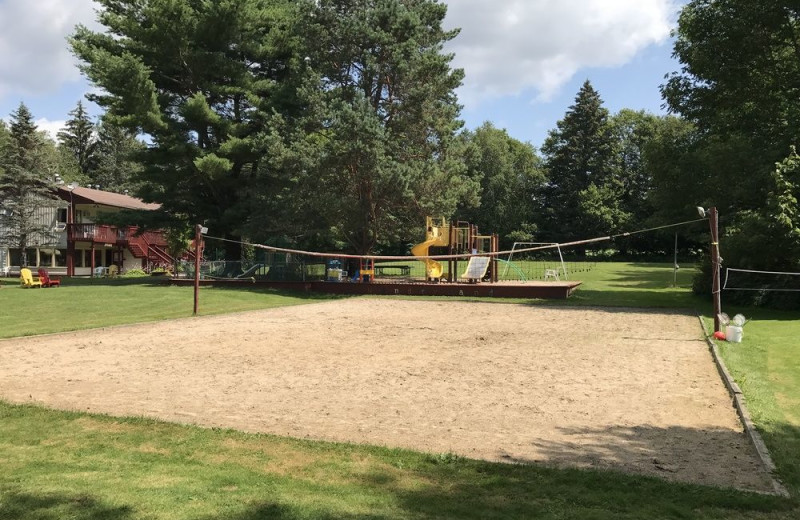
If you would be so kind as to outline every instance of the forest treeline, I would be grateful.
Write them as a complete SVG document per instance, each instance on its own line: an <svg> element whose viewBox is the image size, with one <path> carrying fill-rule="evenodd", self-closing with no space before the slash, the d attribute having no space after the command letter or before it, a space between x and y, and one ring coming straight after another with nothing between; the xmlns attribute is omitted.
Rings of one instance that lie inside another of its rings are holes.
<svg viewBox="0 0 800 520"><path fill-rule="evenodd" d="M219 236L301 248L366 253L401 252L420 239L426 214L472 221L483 231L499 233L503 249L515 241L565 242L693 219L696 206L716 206L720 212L725 266L795 272L800 265L800 161L794 149L800 133L800 9L790 2L752 2L744 0L692 0L682 8L673 51L681 66L677 72L666 71L662 92L669 116L622 109L613 115L604 107L601 94L587 81L539 150L487 122L475 129L463 129L456 91L465 75L442 48L459 33L442 29L447 7L433 0L98 0L101 32L78 26L69 41L85 75L97 89L87 97L105 112L95 128L79 103L55 146L42 143L64 180L80 180L163 204L157 225L186 229L201 221ZM627 237L609 245L627 256L670 253L674 237L672 231ZM702 250L709 241L703 224L683 229L681 247ZM4 153L0 184L12 181L11 153ZM0 147L15 147L11 130L0 125ZM12 127L27 110L24 105L12 115ZM229 258L241 253L230 245Z"/></svg>

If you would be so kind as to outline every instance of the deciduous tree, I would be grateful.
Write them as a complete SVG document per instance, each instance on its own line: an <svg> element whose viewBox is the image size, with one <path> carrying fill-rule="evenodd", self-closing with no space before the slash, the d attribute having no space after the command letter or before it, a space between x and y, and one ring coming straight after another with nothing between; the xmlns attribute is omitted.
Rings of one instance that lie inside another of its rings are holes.
<svg viewBox="0 0 800 520"><path fill-rule="evenodd" d="M752 222L772 222L774 194L781 184L775 180L775 164L785 161L787 151L800 140L800 105L796 93L800 78L800 7L792 2L752 2L744 0L693 0L684 7L680 16L674 54L682 64L681 70L672 75L662 89L669 107L695 124L698 130L698 165L683 172L684 177L695 176L704 189L691 193L697 200L721 208L727 244L750 242L753 237L739 236L757 229ZM789 263L788 249L760 247L750 251L745 247L735 246L725 254L728 266L759 265L763 267ZM773 235L773 243L791 242L790 228L786 227L782 238Z"/></svg>
<svg viewBox="0 0 800 520"><path fill-rule="evenodd" d="M533 146L513 138L504 130L496 128L488 121L473 131L464 131L462 135L467 176L475 182L480 184L479 203L477 207L469 201L459 207L458 218L477 224L483 233L497 233L509 249L514 241L530 241L537 231L536 222L537 218L534 197L545 181L540 160Z"/></svg>

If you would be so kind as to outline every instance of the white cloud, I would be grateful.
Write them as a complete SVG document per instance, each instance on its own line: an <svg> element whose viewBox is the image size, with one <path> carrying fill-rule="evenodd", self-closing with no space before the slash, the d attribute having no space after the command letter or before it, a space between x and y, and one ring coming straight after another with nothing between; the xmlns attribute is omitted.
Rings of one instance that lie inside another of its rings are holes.
<svg viewBox="0 0 800 520"><path fill-rule="evenodd" d="M444 25L449 28L460 27L462 32L445 49L456 54L453 65L465 69L465 84L460 91L461 101L471 104L482 98L517 95L532 88L538 100L546 100L552 96L581 69L588 67L617 67L629 62L640 51L650 45L664 42L668 37L678 9L677 0L445 0L448 5L448 14Z"/></svg>
<svg viewBox="0 0 800 520"><path fill-rule="evenodd" d="M45 131L53 140L57 141L57 136L58 132L64 128L66 121L64 120L55 120L51 121L46 118L40 118L35 121L35 125L36 125L39 131Z"/></svg>
<svg viewBox="0 0 800 520"><path fill-rule="evenodd" d="M95 5L92 0L0 0L0 86L0 98L8 94L18 94L27 95L54 92L66 82L78 80L81 75L75 66L76 60L71 54L66 39L74 30L75 25L79 23L96 28L94 11Z"/></svg>

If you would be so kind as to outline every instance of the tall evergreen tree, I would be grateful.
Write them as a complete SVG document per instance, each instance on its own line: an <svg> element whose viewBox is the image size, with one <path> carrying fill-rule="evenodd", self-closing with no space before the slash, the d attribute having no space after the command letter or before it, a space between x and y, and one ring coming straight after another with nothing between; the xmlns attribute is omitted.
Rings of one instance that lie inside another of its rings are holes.
<svg viewBox="0 0 800 520"><path fill-rule="evenodd" d="M224 0L212 2L143 0L100 0L99 21L106 29L102 34L80 26L71 39L73 50L82 62L82 71L105 92L90 98L106 110L109 122L149 136L151 143L142 157L143 168L137 180L141 182L140 195L147 200L161 203L165 212L182 216L192 223L203 221L217 234L235 240L227 243L229 259L239 259L240 248L235 244L247 227L253 205L264 206L253 200L258 186L270 193L262 199L272 208L283 179L268 164L278 154L273 148L280 140L271 123L295 109L294 94L303 69L302 56L297 54L298 37L288 32L297 5L291 0ZM275 216L267 208L264 220Z"/></svg>
<svg viewBox="0 0 800 520"><path fill-rule="evenodd" d="M98 34L80 26L71 42L87 76L107 93L91 97L107 110L112 122L149 135L151 142L144 156L141 194L173 214L186 216L192 222L203 221L217 233L236 240L244 234L266 240L265 235L323 235L357 251L368 252L376 245L407 235L410 225L419 230L426 214L451 214L464 193L475 187L462 177L463 163L447 151L460 125L454 89L460 84L463 72L448 67L452 57L442 52L442 45L457 34L441 27L447 7L434 0L223 0L216 2L141 0L97 0L104 8L98 16L108 32Z"/></svg>
<svg viewBox="0 0 800 520"><path fill-rule="evenodd" d="M97 141L95 151L95 162L91 177L93 181L109 191L136 193L139 187L138 179L142 169L139 160L146 148L144 144L136 139L132 133L119 126L106 121L101 121L97 128Z"/></svg>
<svg viewBox="0 0 800 520"><path fill-rule="evenodd" d="M560 241L587 238L609 233L622 227L630 216L619 206L622 190L617 151L607 108L602 107L602 99L587 79L581 88L565 116L549 134L542 147L548 183L543 193L544 228L540 237L555 241Z"/></svg>
<svg viewBox="0 0 800 520"><path fill-rule="evenodd" d="M0 226L5 230L0 235L4 245L20 250L22 266L28 266L27 249L32 245L48 245L54 243L57 238L51 217L41 208L57 205L53 192L54 182L52 166L47 160L53 155L47 148L44 136L38 132L31 113L22 102L16 111L11 114L11 123L5 155L0 159L3 163L0 169L0 201L3 210L0 214Z"/></svg>
<svg viewBox="0 0 800 520"><path fill-rule="evenodd" d="M5 157L9 154L10 138L10 133L8 128L4 120L0 119L0 171L1 173L4 167Z"/></svg>
<svg viewBox="0 0 800 520"><path fill-rule="evenodd" d="M461 83L463 72L449 67L453 56L443 53L443 45L456 36L457 31L445 31L442 26L447 6L432 0L321 0L308 16L309 66L319 77L318 96L312 100L305 122L305 143L312 142L316 163L311 166L305 179L310 212L349 248L360 253L370 252L376 245L419 238L425 215L453 215L458 203L475 192L476 184L464 177L461 158L452 156L450 149L461 124L455 90Z"/></svg>
<svg viewBox="0 0 800 520"><path fill-rule="evenodd" d="M77 163L79 170L83 175L90 176L95 165L96 129L84 107L82 101L79 100L76 108L69 112L70 118L66 121L65 126L57 135L59 144L71 153Z"/></svg>

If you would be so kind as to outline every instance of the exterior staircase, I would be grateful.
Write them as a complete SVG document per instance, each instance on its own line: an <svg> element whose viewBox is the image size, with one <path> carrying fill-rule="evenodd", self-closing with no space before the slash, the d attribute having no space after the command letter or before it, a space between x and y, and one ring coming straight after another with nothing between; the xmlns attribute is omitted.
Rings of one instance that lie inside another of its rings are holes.
<svg viewBox="0 0 800 520"><path fill-rule="evenodd" d="M170 267L174 265L175 259L166 252L166 242L161 233L151 232L145 232L138 234L136 228L130 228L127 234L127 245L134 257L146 259L149 267Z"/></svg>

